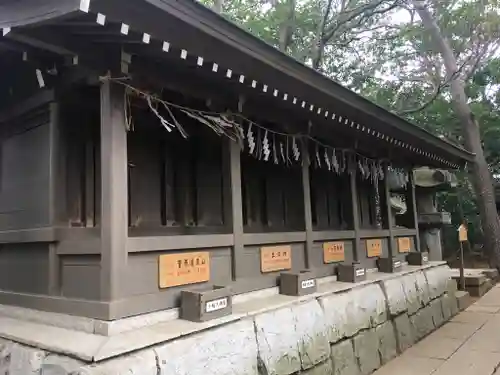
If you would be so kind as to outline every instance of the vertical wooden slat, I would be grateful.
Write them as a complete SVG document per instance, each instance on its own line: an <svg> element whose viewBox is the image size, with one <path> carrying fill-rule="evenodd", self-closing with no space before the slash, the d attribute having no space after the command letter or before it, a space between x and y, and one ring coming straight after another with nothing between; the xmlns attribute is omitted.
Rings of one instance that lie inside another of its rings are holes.
<svg viewBox="0 0 500 375"><path fill-rule="evenodd" d="M311 199L310 172L309 165L310 167L309 152L308 144L305 140L302 145L302 182L303 188L304 210L305 227L306 235L305 267L308 269L311 265L313 246L313 231L312 216Z"/></svg>
<svg viewBox="0 0 500 375"><path fill-rule="evenodd" d="M243 225L242 202L241 171L241 152L240 147L237 143L230 140L227 140L228 153L230 170L230 181L231 193L230 198L231 204L232 230L234 238L234 242L232 258L232 274L233 280L236 280L240 273L240 271L243 266L244 247L243 236Z"/></svg>
<svg viewBox="0 0 500 375"><path fill-rule="evenodd" d="M85 205L86 203L85 212L86 218L85 223L87 227L95 227L95 150L93 142L90 136L86 143L85 156Z"/></svg>
<svg viewBox="0 0 500 375"><path fill-rule="evenodd" d="M384 194L386 210L386 221L388 225L389 235L389 245L388 249L389 253L389 257L395 256L398 252L394 236L394 226L395 224L393 219L390 198L390 188L388 175L389 173L388 166L384 164Z"/></svg>
<svg viewBox="0 0 500 375"><path fill-rule="evenodd" d="M360 223L359 206L357 185L357 181L356 172L354 171L349 173L350 181L351 200L352 210L353 225L353 229L355 233L355 238L353 258L354 261L359 261L361 251L363 251L361 247L360 228Z"/></svg>
<svg viewBox="0 0 500 375"><path fill-rule="evenodd" d="M123 88L118 85L112 85L108 80L101 84L101 172L101 241L102 245L101 266L101 300L108 301L119 299L122 295L121 290L122 278L127 262L126 242L128 234L128 220L127 201L128 192L127 179L127 133L124 115L124 97Z"/></svg>
<svg viewBox="0 0 500 375"><path fill-rule="evenodd" d="M175 196L174 159L173 161L171 150L169 149L170 145L164 141L161 148L162 152L163 163L162 165L163 169L161 185L162 195L162 225L171 226L176 223L178 218L176 214Z"/></svg>
<svg viewBox="0 0 500 375"><path fill-rule="evenodd" d="M419 233L418 218L417 204L416 199L415 182L413 170L411 169L409 172L409 183L410 187L411 205L414 227L416 231L415 243L416 251L421 251L420 237Z"/></svg>
<svg viewBox="0 0 500 375"><path fill-rule="evenodd" d="M221 167L222 163L220 152L212 142L201 142L199 148L199 156L196 168L197 192L197 211L198 221L200 226L221 226L223 222L222 185Z"/></svg>
<svg viewBox="0 0 500 375"><path fill-rule="evenodd" d="M60 108L59 103L50 103L50 141L49 148L50 152L49 177L49 221L51 226L57 225L61 214L65 206L64 201L65 182L63 179L61 159L62 154L61 150L60 135ZM57 251L57 244L53 243L49 244L48 275L48 291L50 295L60 295L60 260Z"/></svg>

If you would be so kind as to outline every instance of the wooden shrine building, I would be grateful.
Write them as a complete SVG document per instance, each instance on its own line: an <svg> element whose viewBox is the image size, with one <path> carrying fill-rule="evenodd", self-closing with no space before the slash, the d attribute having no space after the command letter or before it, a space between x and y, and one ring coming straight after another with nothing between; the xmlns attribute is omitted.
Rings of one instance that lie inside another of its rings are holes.
<svg viewBox="0 0 500 375"><path fill-rule="evenodd" d="M377 257L396 257L404 261L406 251L420 251L414 185L411 170L418 165L457 170L473 159L473 155L388 112L271 47L192 0L7 0L0 3L0 280L0 304L110 320L177 307L180 290L217 285L230 286L235 295L276 286L280 269L311 269L317 277L332 276L338 263L357 261L367 268L374 268ZM408 207L404 213L393 217L390 196L399 195Z"/></svg>

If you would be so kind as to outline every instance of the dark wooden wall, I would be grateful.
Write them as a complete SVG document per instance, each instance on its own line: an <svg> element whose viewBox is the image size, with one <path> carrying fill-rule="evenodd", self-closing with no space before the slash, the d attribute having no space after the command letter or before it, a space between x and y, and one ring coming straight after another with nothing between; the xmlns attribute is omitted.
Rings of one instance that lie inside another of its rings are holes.
<svg viewBox="0 0 500 375"><path fill-rule="evenodd" d="M49 101L1 124L0 263L0 302L53 311L90 316L105 319L113 319L177 306L180 289L196 289L214 285L231 285L237 294L277 285L279 271L263 275L260 270L260 246L282 244L292 246L292 268L297 271L309 267L319 276L334 275L335 264L323 264L323 242L344 240L347 263L356 258L367 268L375 268L375 259L366 258L365 241L370 238L383 238L383 256L390 255L392 238L415 235L414 231L388 228L384 182L378 185L380 200L373 200L375 188L371 180L351 179L347 173L339 175L310 166L308 188L304 189L304 167L300 164L285 166L257 160L245 151L232 153L228 140L215 134L200 123L179 114L178 118L189 134L189 139L183 139L178 132L168 133L145 107L133 107L133 127L127 134L127 198L123 200L128 212L128 234L124 247L116 248L126 259L117 271L121 280L114 291L121 297L111 301L104 292L108 283L104 255L110 250L102 246L101 157L99 88L78 87L53 101ZM211 281L207 284L158 289L158 255L193 250L209 251L211 255ZM311 193L311 228L306 225L307 211L305 192ZM235 185L241 186L241 205L232 209ZM351 189L354 182L357 186L357 214L355 214ZM376 222L377 201L383 220L381 224ZM13 293L30 293L40 297L16 297ZM241 230L236 224L235 215L241 215ZM404 259L398 252L392 244L392 254ZM363 217L358 226L355 217Z"/></svg>
<svg viewBox="0 0 500 375"><path fill-rule="evenodd" d="M50 220L49 180L50 176L50 119L50 108L47 103L39 107L34 108L2 124L0 131L1 142L0 147L0 227L4 230L25 229L49 226Z"/></svg>

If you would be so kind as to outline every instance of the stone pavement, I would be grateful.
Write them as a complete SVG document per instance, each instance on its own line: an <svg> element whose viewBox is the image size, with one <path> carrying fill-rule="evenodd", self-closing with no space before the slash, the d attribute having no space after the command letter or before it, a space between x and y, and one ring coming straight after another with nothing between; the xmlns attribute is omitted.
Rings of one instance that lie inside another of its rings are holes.
<svg viewBox="0 0 500 375"><path fill-rule="evenodd" d="M500 283L475 303L455 317L443 326L406 351L400 356L378 370L373 375L457 375L500 375Z"/></svg>

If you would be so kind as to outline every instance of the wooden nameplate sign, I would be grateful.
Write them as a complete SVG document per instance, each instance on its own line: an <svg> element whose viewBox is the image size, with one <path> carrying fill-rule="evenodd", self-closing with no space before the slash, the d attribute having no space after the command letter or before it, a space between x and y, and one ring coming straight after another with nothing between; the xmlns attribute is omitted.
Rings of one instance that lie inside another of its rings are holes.
<svg viewBox="0 0 500 375"><path fill-rule="evenodd" d="M261 247L260 251L261 261L261 273L267 273L286 270L290 270L292 267L292 250L290 245L284 245L282 246L271 246Z"/></svg>
<svg viewBox="0 0 500 375"><path fill-rule="evenodd" d="M229 288L221 286L215 286L201 291L191 291L183 290L181 293L181 299L180 318L183 319L196 322L202 322L218 318L232 314L232 294Z"/></svg>
<svg viewBox="0 0 500 375"><path fill-rule="evenodd" d="M391 273L398 272L402 267L402 262L399 260L395 258L380 258L378 259L377 260L377 265L379 272L387 273Z"/></svg>
<svg viewBox="0 0 500 375"><path fill-rule="evenodd" d="M399 253L409 253L411 250L411 238L409 237L401 237L397 239L398 243L398 249Z"/></svg>
<svg viewBox="0 0 500 375"><path fill-rule="evenodd" d="M379 257L382 255L382 240L380 239L369 239L367 240L366 241L366 248L367 256L368 258Z"/></svg>
<svg viewBox="0 0 500 375"><path fill-rule="evenodd" d="M191 284L207 282L210 280L210 253L206 251L204 252L188 252L169 254L164 254L159 256L159 288L166 288Z"/></svg>
<svg viewBox="0 0 500 375"><path fill-rule="evenodd" d="M353 264L339 264L337 267L337 281L355 283L360 282L366 280L366 269L356 262L351 263Z"/></svg>
<svg viewBox="0 0 500 375"><path fill-rule="evenodd" d="M416 266L420 266L428 264L429 260L429 256L428 252L412 252L408 254L406 258L409 265Z"/></svg>
<svg viewBox="0 0 500 375"><path fill-rule="evenodd" d="M280 285L279 289L281 294L292 296L300 296L315 293L317 290L317 283L315 277L311 271L306 270L299 272L282 272L280 276Z"/></svg>
<svg viewBox="0 0 500 375"><path fill-rule="evenodd" d="M343 262L345 259L345 245L343 241L336 241L334 242L327 242L323 243L323 259L325 264L335 263L339 262Z"/></svg>

